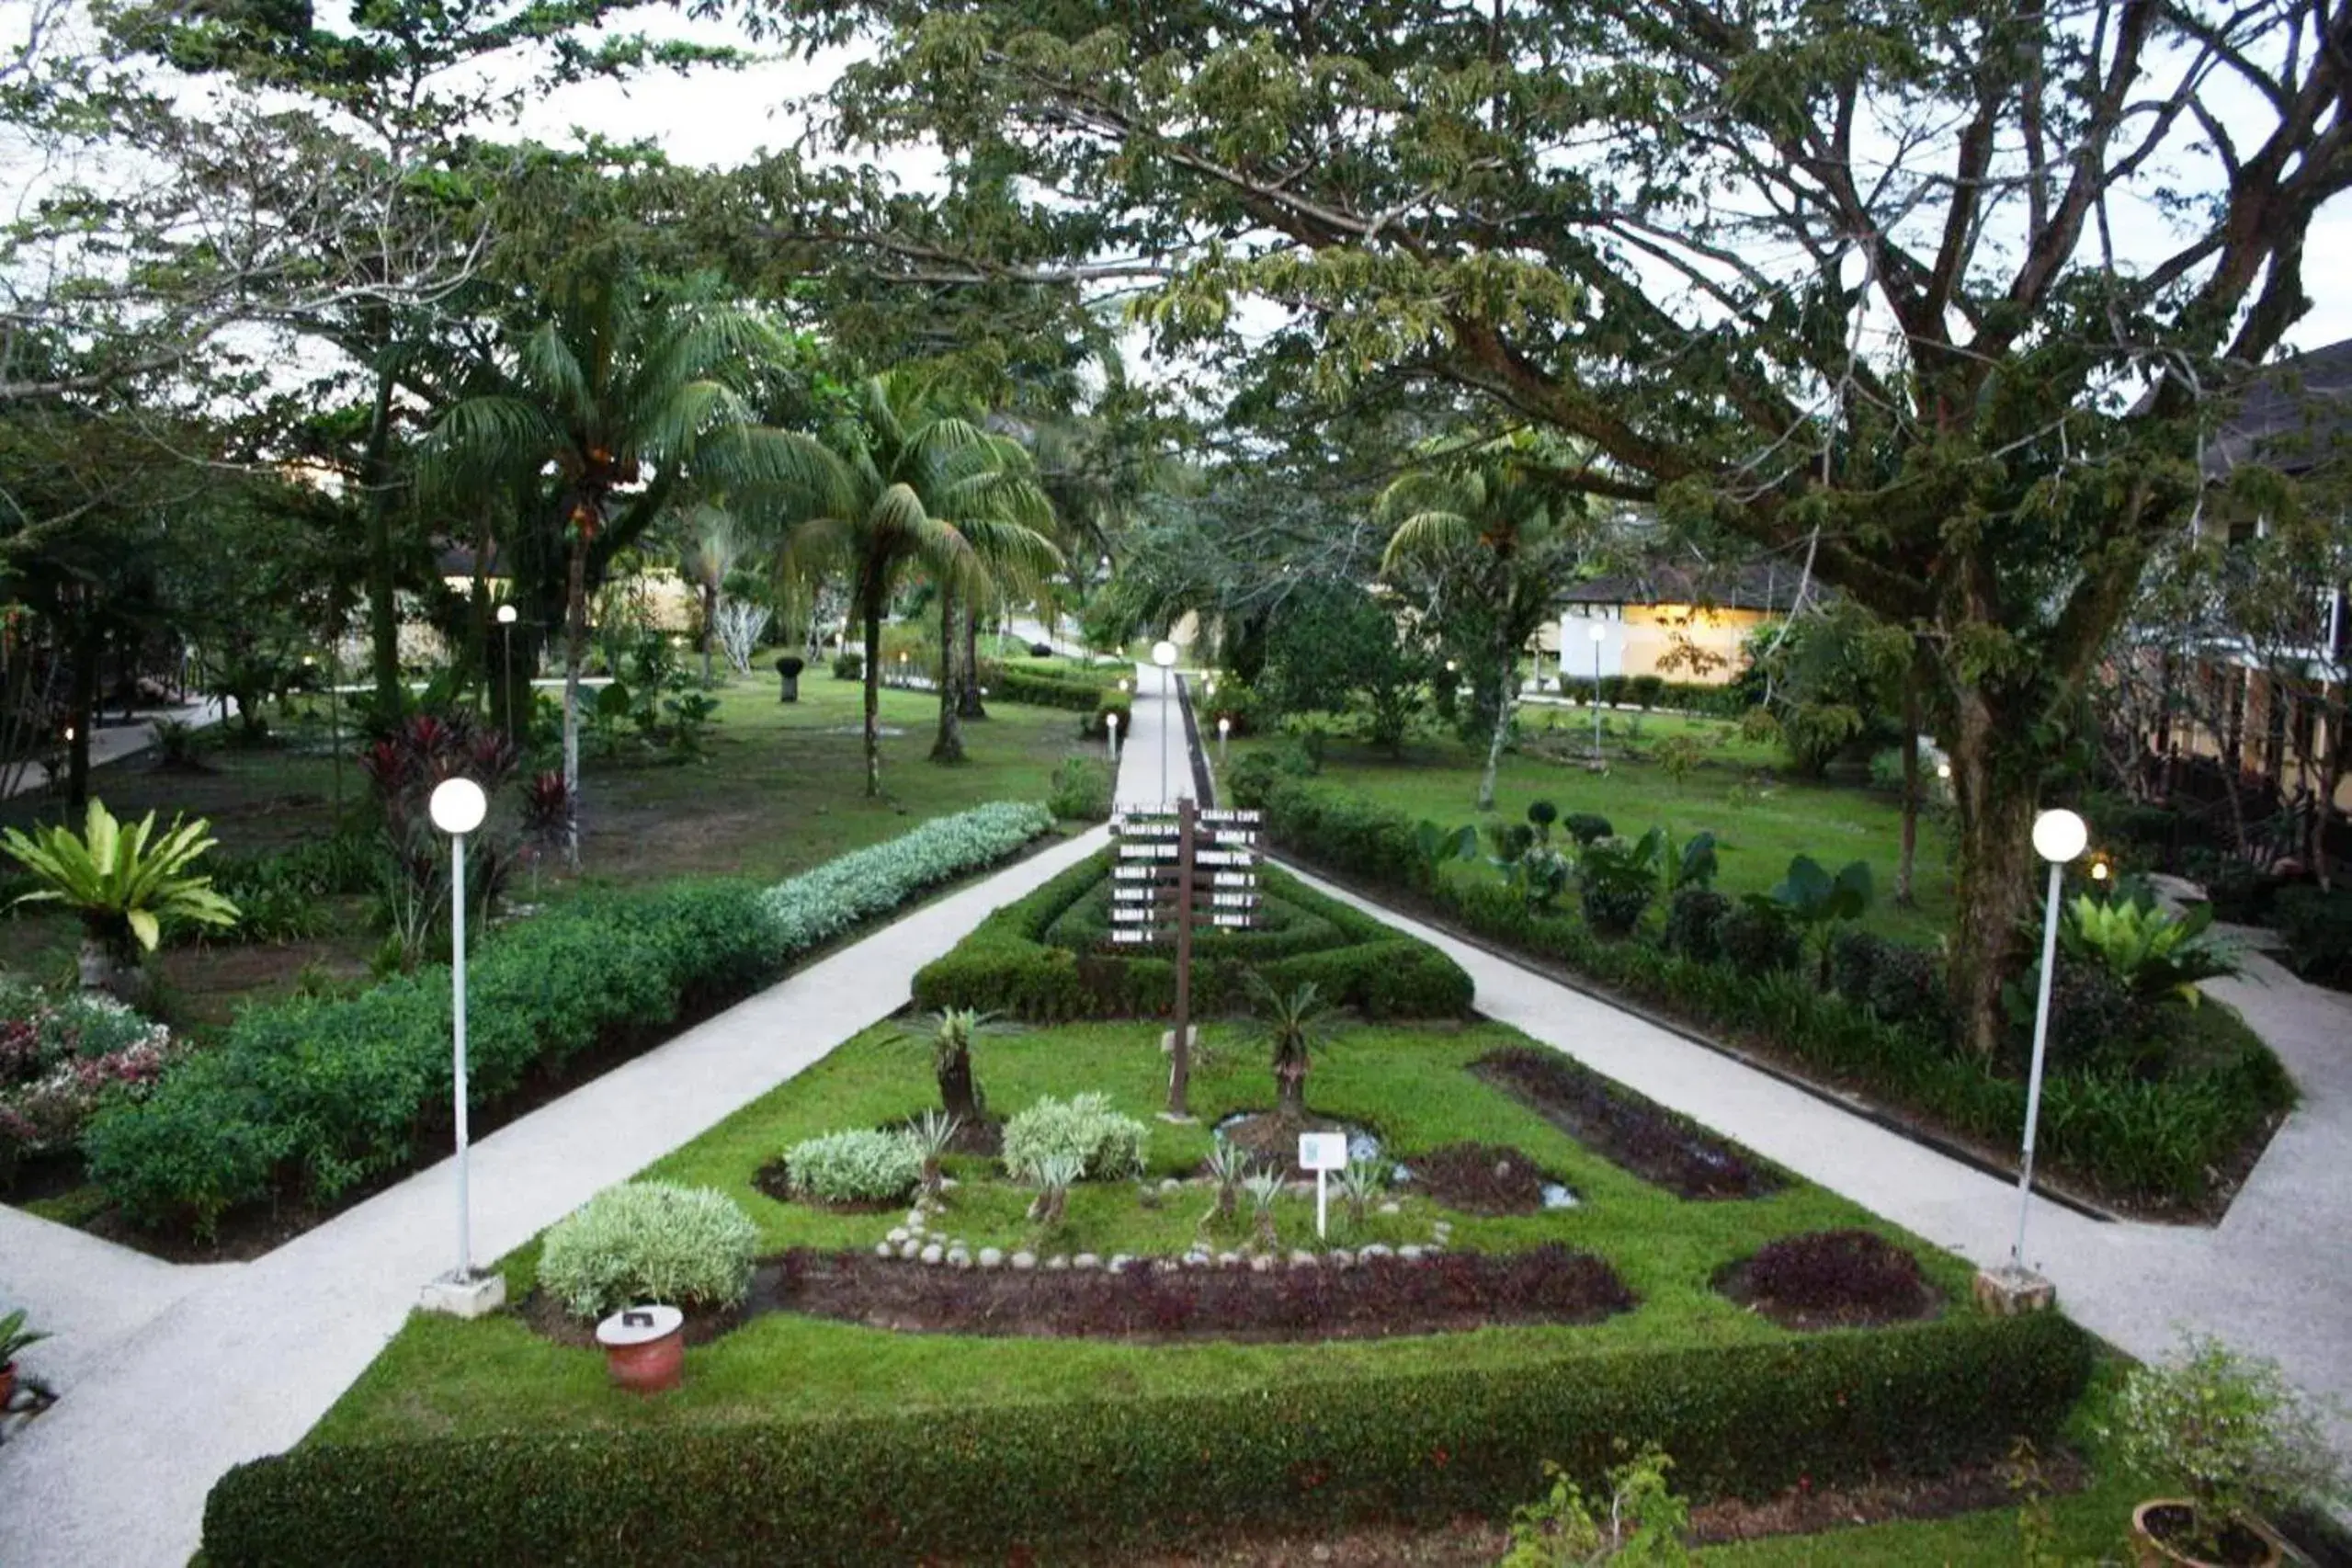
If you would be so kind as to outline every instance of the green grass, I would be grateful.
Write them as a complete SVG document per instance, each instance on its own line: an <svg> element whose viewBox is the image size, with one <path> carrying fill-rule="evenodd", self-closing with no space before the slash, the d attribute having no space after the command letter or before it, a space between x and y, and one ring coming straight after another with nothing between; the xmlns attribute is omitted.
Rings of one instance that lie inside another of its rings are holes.
<svg viewBox="0 0 2352 1568"><path fill-rule="evenodd" d="M1677 839L1704 829L1720 841L1720 889L1733 895L1767 891L1780 880L1792 856L1807 853L1833 870L1856 858L1870 863L1879 896L1861 924L1883 937L1929 944L1948 928L1955 906L1945 835L1923 815L1916 862L1914 907L1897 907L1890 898L1900 849L1901 808L1895 798L1860 787L1790 780L1770 771L1778 751L1745 740L1726 722L1658 714L1642 715L1642 741L1629 744L1624 732L1633 714L1610 712L1609 771L1597 774L1574 758L1590 756L1589 711L1528 711L1522 725L1535 733L1502 761L1494 819L1473 810L1484 749L1449 739L1415 741L1396 758L1357 742L1335 739L1326 744L1323 778L1447 827L1489 820L1521 822L1529 802L1551 800L1563 813L1597 812L1627 837L1663 823ZM1655 743L1680 733L1699 737L1707 746L1703 760L1678 782L1654 760ZM1450 865L1446 874L1461 878L1492 878L1483 863ZM1233 760L1239 758L1266 741L1233 742Z"/></svg>
<svg viewBox="0 0 2352 1568"><path fill-rule="evenodd" d="M816 666L802 676L799 703L781 704L766 653L722 690L705 762L681 764L584 745L583 880L591 884L643 884L682 876L724 874L776 881L850 850L892 836L924 820L997 799L1041 800L1062 756L1100 751L1079 739L1074 713L999 702L964 730L967 761L946 767L926 760L937 726L936 696L886 688L881 697L882 745L882 798L864 797L860 686ZM182 812L209 819L224 852L263 854L334 830L334 764L293 746L247 751L216 746L205 773L158 771L144 756L96 770L92 791L119 815ZM347 980L360 975L378 941L363 901L352 901L336 938L258 948L177 942L162 955L163 994L173 1022L199 1028L223 1023L243 1002L286 994L308 963ZM27 910L0 920L9 966L42 982L70 978L79 929L69 916ZM62 819L62 802L21 799L0 807L0 825ZM517 885L522 897L561 896L573 880L551 872ZM348 756L341 781L346 810L356 810L368 786Z"/></svg>
<svg viewBox="0 0 2352 1568"><path fill-rule="evenodd" d="M1914 1247L1957 1312L1967 1312L1968 1268L1825 1191L1798 1182L1766 1199L1688 1204L1630 1176L1458 1068L1519 1036L1497 1025L1451 1030L1360 1028L1345 1033L1315 1066L1308 1098L1318 1112L1373 1125L1400 1154L1463 1138L1514 1144L1568 1182L1585 1200L1577 1210L1505 1220L1450 1214L1456 1247L1506 1249L1557 1239L1608 1257L1642 1301L1637 1310L1596 1325L1505 1327L1451 1335L1280 1346L1205 1342L1173 1346L899 1334L773 1313L689 1354L686 1388L653 1405L609 1389L598 1357L543 1342L510 1314L470 1324L416 1315L312 1435L317 1442L624 1421L665 1423L1065 1398L1074 1387L1111 1395L1244 1386L1295 1386L1369 1369L1403 1371L1671 1345L1728 1345L1785 1335L1709 1289L1713 1271L1778 1234L1862 1224ZM753 1186L754 1174L795 1142L827 1131L893 1121L936 1103L926 1051L874 1030L653 1165L646 1174L728 1191L755 1216L765 1246L870 1247L900 1217L832 1215L768 1199ZM1149 1118L1165 1093L1156 1025L1087 1025L988 1040L976 1052L975 1068L994 1111L1009 1114L1041 1094L1102 1089L1129 1112ZM1191 1243L1209 1195L1193 1187L1148 1210L1126 1183L1086 1186L1073 1194L1065 1233L1041 1244L1053 1251L1169 1253ZM1270 1105L1273 1086L1262 1062L1233 1054L1193 1081L1199 1127L1151 1123L1151 1176L1188 1173L1210 1146L1207 1124L1228 1110ZM979 1161L958 1161L947 1227L974 1246L1038 1244L1021 1213L1027 1192L994 1185ZM1437 1210L1409 1197L1401 1214L1334 1237L1335 1244L1426 1239ZM1284 1243L1304 1244L1312 1222L1309 1199L1283 1200ZM535 1279L536 1241L506 1261L511 1292L519 1297Z"/></svg>

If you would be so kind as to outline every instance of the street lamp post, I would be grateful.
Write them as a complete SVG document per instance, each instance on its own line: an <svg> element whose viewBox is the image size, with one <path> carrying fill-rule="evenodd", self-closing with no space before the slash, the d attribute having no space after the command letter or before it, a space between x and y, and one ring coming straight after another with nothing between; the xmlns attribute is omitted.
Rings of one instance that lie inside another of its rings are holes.
<svg viewBox="0 0 2352 1568"><path fill-rule="evenodd" d="M2026 1271L2024 1253L2040 1103L2044 1070L2061 897L2065 866L2083 854L2089 835L2083 817L2062 809L2040 812L2031 830L2032 847L2049 865L2043 938L2021 1163L2017 1222L2010 1264L2015 1271Z"/></svg>
<svg viewBox="0 0 2352 1568"><path fill-rule="evenodd" d="M1232 724L1231 716L1221 716L1218 722L1219 740L1219 763L1221 769L1225 766L1227 759L1228 744Z"/></svg>
<svg viewBox="0 0 2352 1568"><path fill-rule="evenodd" d="M1601 758L1603 751L1601 700L1602 665L1602 647L1607 636L1606 627L1596 620L1588 628L1588 635L1593 646L1594 659L1594 738L1596 761Z"/></svg>
<svg viewBox="0 0 2352 1568"><path fill-rule="evenodd" d="M506 727L510 736L517 734L512 641L513 631L517 619L517 610L512 603L503 603L497 608L495 618L502 630L504 643L504 700Z"/></svg>
<svg viewBox="0 0 2352 1568"><path fill-rule="evenodd" d="M1119 714L1115 710L1105 714L1108 756L1111 765L1115 770L1119 761Z"/></svg>
<svg viewBox="0 0 2352 1568"><path fill-rule="evenodd" d="M1165 810L1169 802L1168 753L1168 710L1171 703L1172 668L1176 659L1177 651L1172 642L1164 640L1155 643L1152 652L1153 662L1161 671L1162 700L1160 707L1160 739L1162 751L1161 805Z"/></svg>
<svg viewBox="0 0 2352 1568"><path fill-rule="evenodd" d="M480 784L460 776L443 781L434 789L427 806L433 824L451 836L452 877L453 1110L456 1151L457 1261L452 1272L426 1288L425 1306L465 1317L478 1316L502 1304L505 1295L503 1276L493 1274L477 1278L471 1264L467 1046L465 838L481 826L487 813L487 798Z"/></svg>

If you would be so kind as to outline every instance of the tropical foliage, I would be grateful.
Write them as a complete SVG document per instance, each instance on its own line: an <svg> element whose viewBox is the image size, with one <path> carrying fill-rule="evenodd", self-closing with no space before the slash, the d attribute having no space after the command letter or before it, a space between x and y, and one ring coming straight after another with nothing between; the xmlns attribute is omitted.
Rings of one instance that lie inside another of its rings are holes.
<svg viewBox="0 0 2352 1568"><path fill-rule="evenodd" d="M134 826L123 827L98 800L91 801L81 834L62 826L0 830L0 845L37 883L17 903L55 903L79 915L86 931L83 983L100 987L113 983L119 962L136 967L142 955L157 948L167 922L218 927L233 927L239 911L192 867L213 845L207 822L176 820L160 836L155 834L155 813L151 812Z"/></svg>

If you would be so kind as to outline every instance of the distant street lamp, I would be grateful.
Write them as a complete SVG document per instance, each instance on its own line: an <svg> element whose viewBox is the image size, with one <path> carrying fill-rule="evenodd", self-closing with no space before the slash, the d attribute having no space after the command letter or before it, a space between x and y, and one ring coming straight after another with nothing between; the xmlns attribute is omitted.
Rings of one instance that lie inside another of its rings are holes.
<svg viewBox="0 0 2352 1568"><path fill-rule="evenodd" d="M1115 710L1105 713L1108 756L1111 766L1116 769L1119 760L1119 714Z"/></svg>
<svg viewBox="0 0 2352 1568"><path fill-rule="evenodd" d="M903 650L896 655L897 670L897 685L903 688L907 687L909 679L907 670L908 653Z"/></svg>
<svg viewBox="0 0 2352 1568"><path fill-rule="evenodd" d="M512 603L502 603L497 608L495 618L501 628L504 641L504 659L505 666L504 699L506 727L510 736L517 733L512 640L513 631L517 619L517 610Z"/></svg>
<svg viewBox="0 0 2352 1568"><path fill-rule="evenodd" d="M1232 724L1231 716L1221 716L1218 722L1220 746L1219 764L1221 770L1226 762L1228 744Z"/></svg>
<svg viewBox="0 0 2352 1568"><path fill-rule="evenodd" d="M2011 1266L2020 1272L2027 1268L2024 1251L2040 1094L2043 1077L2062 890L2065 866L2081 856L2088 844L2088 830L2084 819L2074 812L2061 809L2040 812L2030 832L2034 851L2050 863L2042 949L2019 1182L2019 1208Z"/></svg>
<svg viewBox="0 0 2352 1568"><path fill-rule="evenodd" d="M1177 651L1172 642L1164 640L1155 643L1152 651L1152 660L1161 670L1162 699L1160 706L1160 737L1162 752L1161 806L1165 811L1169 801L1167 716L1171 703L1170 689L1172 668L1177 657Z"/></svg>
<svg viewBox="0 0 2352 1568"><path fill-rule="evenodd" d="M470 1146L468 1114L465 850L466 836L480 828L486 816L488 801L482 786L461 776L442 781L434 790L427 805L433 824L451 836L452 873L453 1109L456 1148L457 1262L445 1282L444 1300L460 1301L472 1292L475 1282L471 1259L469 1170Z"/></svg>
<svg viewBox="0 0 2352 1568"><path fill-rule="evenodd" d="M1594 738L1596 759L1600 759L1603 750L1601 702L1602 667L1602 646L1607 637L1606 626L1596 620L1588 628L1588 636L1593 645L1594 662Z"/></svg>

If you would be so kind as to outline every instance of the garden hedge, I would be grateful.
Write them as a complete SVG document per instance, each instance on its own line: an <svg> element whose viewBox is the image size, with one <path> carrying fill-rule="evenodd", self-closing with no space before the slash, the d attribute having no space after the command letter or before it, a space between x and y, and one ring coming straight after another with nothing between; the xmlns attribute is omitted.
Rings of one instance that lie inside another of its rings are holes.
<svg viewBox="0 0 2352 1568"><path fill-rule="evenodd" d="M1091 714L1096 710L1106 694L1113 691L1117 670L1108 678L1099 679L1077 674L1030 668L1011 665L983 664L982 681L988 687L990 699L1065 710Z"/></svg>
<svg viewBox="0 0 2352 1568"><path fill-rule="evenodd" d="M1075 904L1107 881L1111 862L1108 852L1073 867L1020 901L997 910L954 949L920 971L914 981L916 1005L925 1009L975 1006L1043 1023L1086 1017L1165 1016L1173 1010L1176 975L1173 959L1161 954L1082 951L1047 940L1048 934ZM1276 933L1262 951L1248 935L1204 934L1196 939L1192 1002L1202 1016L1239 1007L1246 1001L1245 975L1253 972L1281 991L1312 981L1325 999L1372 1017L1450 1017L1468 1012L1474 989L1466 972L1442 953L1269 867L1262 871L1264 892L1330 927L1333 944L1303 952Z"/></svg>
<svg viewBox="0 0 2352 1568"><path fill-rule="evenodd" d="M1239 1528L1310 1528L1498 1513L1541 1492L1547 1459L1589 1485L1630 1447L1655 1441L1675 1459L1676 1488L1694 1497L1755 1496L1897 1471L1926 1474L2004 1456L2019 1437L2047 1447L2085 1385L2094 1360L2089 1338L2056 1313L2005 1320L1977 1317L1734 1346L1615 1352L1415 1376L1372 1375L1212 1394L941 1409L782 1423L671 1424L307 1449L238 1467L214 1486L206 1508L202 1548L212 1568L329 1563L419 1568L492 1562L895 1564L942 1552L962 1561L1193 1538Z"/></svg>
<svg viewBox="0 0 2352 1568"><path fill-rule="evenodd" d="M937 820L767 889L738 883L679 883L650 892L590 893L486 934L471 959L469 979L469 1104L487 1107L516 1089L529 1073L553 1071L587 1050L668 1025L685 1009L722 1005L749 992L811 949L945 881L1002 858L1051 825L1042 806L998 803ZM451 997L448 969L432 965L344 999L297 998L245 1008L219 1045L187 1059L143 1100L102 1111L82 1140L90 1177L136 1222L183 1223L209 1234L224 1212L290 1189L312 1203L332 1204L363 1182L407 1166L423 1134L437 1128L451 1096Z"/></svg>
<svg viewBox="0 0 2352 1568"><path fill-rule="evenodd" d="M1494 881L1440 877L1417 843L1418 823L1397 811L1328 783L1262 770L1237 780L1236 801L1263 809L1267 843L1343 877L1403 892L1480 938L1555 963L1627 998L1711 1032L1768 1042L1831 1082L1851 1084L1971 1139L2005 1142L2024 1125L2026 1084L1949 1048L1931 1017L1894 1018L1880 1006L1817 989L1807 975L1782 970L1751 971L1673 951L1645 937L1605 939L1570 914L1533 912L1516 891ZM2122 1070L2052 1071L2045 1079L2039 1148L2045 1164L2122 1196L2158 1201L2194 1202L2208 1193L2217 1170L2295 1098L2293 1085L2272 1052L2257 1044L2227 1059L2153 1081Z"/></svg>

